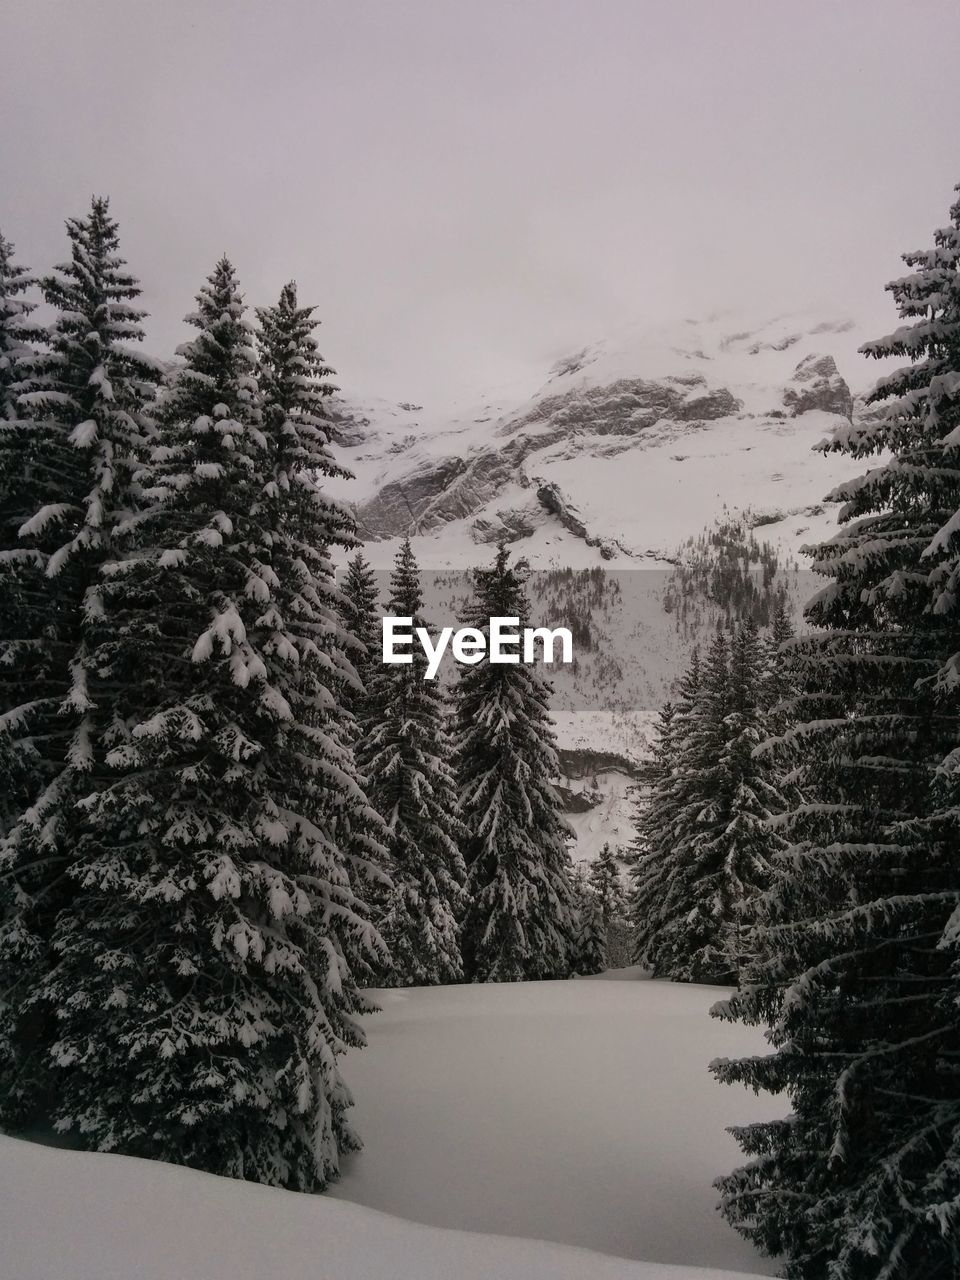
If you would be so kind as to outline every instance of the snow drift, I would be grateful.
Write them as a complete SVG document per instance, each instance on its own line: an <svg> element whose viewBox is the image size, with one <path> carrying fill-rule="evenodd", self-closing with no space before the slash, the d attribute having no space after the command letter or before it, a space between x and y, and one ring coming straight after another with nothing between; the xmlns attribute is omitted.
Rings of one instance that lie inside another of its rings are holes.
<svg viewBox="0 0 960 1280"><path fill-rule="evenodd" d="M382 992L383 1012L369 1018L370 1046L345 1064L367 1149L350 1160L334 1196L305 1196L126 1157L80 1153L0 1137L0 1276L7 1280L261 1280L536 1280L730 1280L773 1270L715 1214L711 1179L734 1163L738 1151L723 1126L781 1106L715 1084L705 1069L710 1056L755 1050L759 1036L710 1020L706 1012L717 990L642 981L581 981Z"/></svg>

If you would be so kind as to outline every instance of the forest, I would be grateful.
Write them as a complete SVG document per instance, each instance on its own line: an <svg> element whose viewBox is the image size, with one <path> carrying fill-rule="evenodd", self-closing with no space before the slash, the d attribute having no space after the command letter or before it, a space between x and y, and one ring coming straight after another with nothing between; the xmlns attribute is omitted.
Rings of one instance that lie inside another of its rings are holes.
<svg viewBox="0 0 960 1280"><path fill-rule="evenodd" d="M726 987L713 1016L765 1030L769 1053L713 1062L716 1079L782 1097L784 1116L737 1129L745 1163L717 1180L723 1216L797 1280L952 1280L960 1270L960 831L960 201L928 249L904 255L907 272L889 285L901 326L863 349L868 358L897 361L871 392L876 412L838 426L821 448L862 462L862 473L830 497L841 505L836 535L807 549L819 585L798 626L784 593L746 590L723 549L712 583L730 604L661 709L652 754L637 790L634 843L575 867L561 798L549 687L538 666L476 661L448 683L428 679L423 645L403 664L380 661L383 612L430 630L414 545L403 539L382 601L350 508L325 493L324 479L342 475L329 414L334 374L319 352L315 312L288 283L277 300L248 308L232 261L216 261L186 317L193 336L163 360L147 355L140 283L125 262L107 199L68 221L65 261L35 277L0 236L0 1119L7 1132L58 1131L91 1150L123 1152L298 1191L323 1190L359 1143L340 1059L366 1039L361 1020L386 988L564 979L601 972L623 952L659 979ZM502 544L470 576L472 595L461 623L490 640L492 618L531 622L527 563ZM680 578L670 607L684 614L688 581L709 571L704 557Z"/></svg>

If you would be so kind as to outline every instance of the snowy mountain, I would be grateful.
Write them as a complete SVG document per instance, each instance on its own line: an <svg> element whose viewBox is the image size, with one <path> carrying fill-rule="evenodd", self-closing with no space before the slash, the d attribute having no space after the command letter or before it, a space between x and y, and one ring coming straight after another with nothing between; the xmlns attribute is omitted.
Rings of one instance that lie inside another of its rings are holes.
<svg viewBox="0 0 960 1280"><path fill-rule="evenodd" d="M409 532L421 566L447 571L425 578L434 621L455 622L469 584L452 571L489 560L495 543L504 538L537 569L530 583L536 621L585 623L576 670L555 667L551 673L570 820L577 833L577 856L591 859L607 839L617 848L630 839L632 767L645 754L650 722L698 636L664 607L679 548L721 518L742 518L743 527L770 544L784 566L803 566L802 545L830 537L838 510L825 496L854 470L849 459L814 451L834 427L868 413L862 400L877 370L856 351L867 336L850 318L795 314L751 323L727 313L665 329L637 324L615 336L582 349L519 384L447 411L409 403L341 401L340 456L356 477L335 483L334 493L355 507L372 564L386 571L402 536ZM810 592L810 583L794 576L791 589L797 602ZM704 634L716 621L708 608L699 617ZM603 566L603 581L583 571Z"/></svg>
<svg viewBox="0 0 960 1280"><path fill-rule="evenodd" d="M811 452L836 422L861 414L873 370L855 350L866 336L851 319L790 315L753 324L724 313L664 331L638 324L611 339L584 348L530 378L530 386L513 386L449 410L373 401L342 403L341 455L356 479L337 483L336 493L355 507L374 563L387 567L398 536L412 532L420 562L429 567L473 564L488 557L490 544L506 537L538 567L611 562L626 568L666 563L678 545L725 509L751 509L771 540L790 551L829 534L836 516L823 498L850 470L850 463Z"/></svg>

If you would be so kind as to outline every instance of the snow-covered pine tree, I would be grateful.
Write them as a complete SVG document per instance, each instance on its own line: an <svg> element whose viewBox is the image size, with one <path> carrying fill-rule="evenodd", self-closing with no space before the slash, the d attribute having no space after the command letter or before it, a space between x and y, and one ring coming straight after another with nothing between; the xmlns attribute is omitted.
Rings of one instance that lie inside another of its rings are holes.
<svg viewBox="0 0 960 1280"><path fill-rule="evenodd" d="M383 946L354 890L357 863L378 875L378 821L363 797L343 730L337 690L347 662L326 543L345 534L342 515L328 504L316 482L329 466L321 411L325 372L312 340L310 315L288 294L263 329L264 392L257 386L257 355L233 267L222 258L202 290L189 321L198 333L177 352L181 360L160 410L159 434L142 479L150 506L133 554L107 568L97 659L126 691L123 735L107 757L109 772L83 800L82 890L57 929L58 968L46 978L44 998L58 1013L56 1122L89 1144L298 1189L317 1189L336 1174L340 1153L357 1145L345 1116L351 1100L338 1068L339 1053L364 1039L354 1014L366 1007L353 979L357 968L382 964Z"/></svg>
<svg viewBox="0 0 960 1280"><path fill-rule="evenodd" d="M632 903L638 943L637 958L660 976L696 982L736 982L753 953L752 922L755 901L769 880L768 858L780 839L768 826L768 820L786 808L774 762L753 757L754 748L766 737L765 656L756 627L748 619L729 638L720 632L712 644L688 712L678 717L674 709L670 723L671 768L655 779L653 791L641 801Z"/></svg>
<svg viewBox="0 0 960 1280"><path fill-rule="evenodd" d="M18 665L12 645L25 638L31 615L27 608L31 577L39 577L42 567L18 555L18 529L32 513L26 504L28 483L27 466L27 428L17 422L23 417L18 395L28 387L39 344L45 340L45 330L30 320L35 304L27 294L36 281L14 258L14 247L0 232L0 589L3 605L0 615L0 839L29 802L31 773L22 746L17 744L11 726L3 718L21 704L25 672Z"/></svg>
<svg viewBox="0 0 960 1280"><path fill-rule="evenodd" d="M669 877L674 825L681 795L681 780L678 770L679 757L699 690L701 675L699 651L695 648L690 664L678 681L675 698L667 701L660 710L654 730L651 757L635 790L635 836L630 849L630 887L628 893L628 914L633 939L632 958L636 964L653 967L656 940L662 924L661 908Z"/></svg>
<svg viewBox="0 0 960 1280"><path fill-rule="evenodd" d="M593 886L583 864L579 862L574 869L572 880L576 923L572 955L572 971L578 975L587 976L603 972L607 964L606 931L601 900Z"/></svg>
<svg viewBox="0 0 960 1280"><path fill-rule="evenodd" d="M588 874L589 882L599 902L604 930L608 930L612 922L620 919L625 910L625 895L619 859L609 842L605 842L595 861L591 864Z"/></svg>
<svg viewBox="0 0 960 1280"><path fill-rule="evenodd" d="M363 733L367 727L367 702L366 691L373 675L380 667L381 634L378 601L379 596L376 575L359 549L350 559L343 577L342 589L344 598L343 615L345 627L363 647L351 657L362 689L350 689L347 699L358 725L358 732Z"/></svg>
<svg viewBox="0 0 960 1280"><path fill-rule="evenodd" d="M788 711L787 704L794 694L795 678L792 663L792 641L797 633L794 623L785 603L781 598L773 615L769 628L762 637L763 661L762 700L768 710L771 729L775 732L781 719Z"/></svg>
<svg viewBox="0 0 960 1280"><path fill-rule="evenodd" d="M77 806L114 724L117 690L92 658L88 639L102 612L100 569L129 531L138 500L133 475L152 432L151 407L161 368L135 347L143 338L138 284L118 253L118 229L105 199L94 199L88 216L66 221L71 257L40 283L53 317L40 353L22 357L16 416L0 425L4 540L15 529L16 545L4 545L0 581L5 607L0 639L0 709L21 768L7 817L0 878L0 1056L7 1066L0 1089L11 1124L32 1108L46 1088L53 1007L44 1000L44 981L57 964L55 925L85 875L78 841L83 817Z"/></svg>
<svg viewBox="0 0 960 1280"><path fill-rule="evenodd" d="M634 875L633 911L638 927L637 960L651 967L656 975L683 981L728 981L730 973L722 943L723 919L720 911L722 875L704 848L721 826L724 788L720 761L725 743L724 721L728 708L728 676L729 646L727 636L719 630L701 668L697 669L694 695L681 688L679 715L675 712L671 727L671 765L662 811L653 795L644 802L640 814L638 860Z"/></svg>
<svg viewBox="0 0 960 1280"><path fill-rule="evenodd" d="M768 736L769 689L765 647L753 621L742 622L731 639L727 689L727 711L719 775L723 792L716 831L704 846L704 854L721 869L718 908L723 924L724 950L732 979L740 985L756 958L755 930L759 898L771 882L771 862L784 843L771 824L789 807L776 762L767 755L757 754L757 749Z"/></svg>
<svg viewBox="0 0 960 1280"><path fill-rule="evenodd" d="M354 778L354 723L349 713L356 696L356 664L366 659L358 638L344 621L350 602L335 580L330 548L352 549L357 545L355 519L348 508L329 497L319 482L325 477L350 477L350 473L336 461L330 448L332 426L329 411L333 371L319 354L313 308L299 305L295 281L283 286L277 305L258 309L258 377L264 426L275 463L264 492L264 509L273 526L267 536L272 589L282 612L266 611L265 622L285 632L276 638L262 637L266 648L282 653L292 635L300 652L320 661L326 669L322 682L327 691L318 690L314 671L309 696L320 699L305 721L321 723L324 731L318 741L333 756L333 786L328 785L324 814L325 832L342 849L350 851L349 865L357 895L372 916L375 904L391 886L384 872L384 829L377 823L371 828L372 808L357 807L355 793L350 789L348 803L341 806L339 770ZM372 976L358 951L354 952L354 978ZM338 812L343 820L334 828Z"/></svg>
<svg viewBox="0 0 960 1280"><path fill-rule="evenodd" d="M768 1025L773 1054L714 1064L718 1077L789 1096L791 1116L735 1130L749 1163L720 1181L727 1219L762 1247L785 1255L785 1274L795 1280L947 1280L960 1272L960 1019L957 1012L958 825L955 750L960 734L956 686L956 593L960 540L960 202L930 249L904 256L911 273L889 285L905 325L864 349L868 355L905 357L912 362L881 380L871 395L887 412L840 428L824 447L874 462L863 476L839 488L841 529L832 540L813 549L815 570L828 581L806 610L817 630L791 642L799 684L791 721L775 745L794 770L804 800L786 816L790 848L777 861L764 930L765 962L749 988L716 1010L719 1016Z"/></svg>
<svg viewBox="0 0 960 1280"><path fill-rule="evenodd" d="M0 421L7 422L16 420L20 415L18 397L32 367L37 345L45 340L46 329L29 319L37 304L26 294L38 283L27 269L15 261L13 244L0 233ZM8 535L4 533L4 543Z"/></svg>
<svg viewBox="0 0 960 1280"><path fill-rule="evenodd" d="M273 472L264 492L265 512L276 527L268 536L274 593L284 604L282 619L286 631L302 632L299 644L302 653L319 649L328 668L326 681L336 700L337 751L354 746L355 729L349 714L357 699L356 664L366 657L346 617L350 601L336 583L329 549L356 547L355 521L348 508L330 498L319 485L321 477L346 477L350 473L336 462L329 447L331 432L329 401L336 389L328 379L334 375L319 353L312 307L299 306L295 281L283 286L277 305L258 309L258 376L264 425L274 458ZM373 915L389 884L384 874L382 849L372 858L358 856L349 823L341 834L328 833L344 848L352 848L351 868L357 894ZM355 978L369 979L378 971L367 970L355 955ZM285 641L264 639L268 646L282 649ZM271 625L277 625L277 616L270 610L265 616ZM360 824L363 831L369 823L369 812ZM377 833L378 843L386 838L382 828ZM333 815L332 803L326 815L329 822Z"/></svg>
<svg viewBox="0 0 960 1280"><path fill-rule="evenodd" d="M382 978L385 983L399 985L432 985L461 981L463 973L459 942L465 872L461 849L466 830L459 818L456 781L450 765L451 746L446 697L440 681L425 679L426 658L421 647L415 645L411 664L371 664L363 713L364 732L357 745L357 758L370 800L387 825L390 871L394 886L379 926L394 963ZM409 539L405 539L398 551L390 583L389 614L413 619L414 627L425 626L420 574Z"/></svg>
<svg viewBox="0 0 960 1280"><path fill-rule="evenodd" d="M548 708L549 689L531 665L492 663L485 657L479 664L462 667L456 693L458 761L462 815L466 824L467 898L462 944L466 976L473 981L507 981L564 977L569 973L576 921L571 885L570 834L551 780L559 772ZM501 545L492 567L473 571L474 597L468 624L488 636L491 617L519 618L521 628L527 625L526 568L522 561L510 566L508 549Z"/></svg>

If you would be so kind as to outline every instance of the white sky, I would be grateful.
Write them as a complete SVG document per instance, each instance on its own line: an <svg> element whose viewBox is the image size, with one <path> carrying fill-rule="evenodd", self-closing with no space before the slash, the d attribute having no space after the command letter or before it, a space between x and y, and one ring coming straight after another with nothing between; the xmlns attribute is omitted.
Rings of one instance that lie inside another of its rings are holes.
<svg viewBox="0 0 960 1280"><path fill-rule="evenodd" d="M882 284L900 270L899 252L929 243L932 227L943 224L960 171L960 3L952 0L346 0L0 0L3 64L0 80L0 225L23 261L40 270L64 255L63 217L83 210L93 192L110 195L128 259L146 287L151 349L163 355L186 335L180 320L219 253L233 257L251 303L273 301L285 279L298 278L302 300L318 303L323 349L347 390L432 401L509 382L630 320L695 315L723 306L752 315L812 305L862 319L867 337L896 323Z"/></svg>

